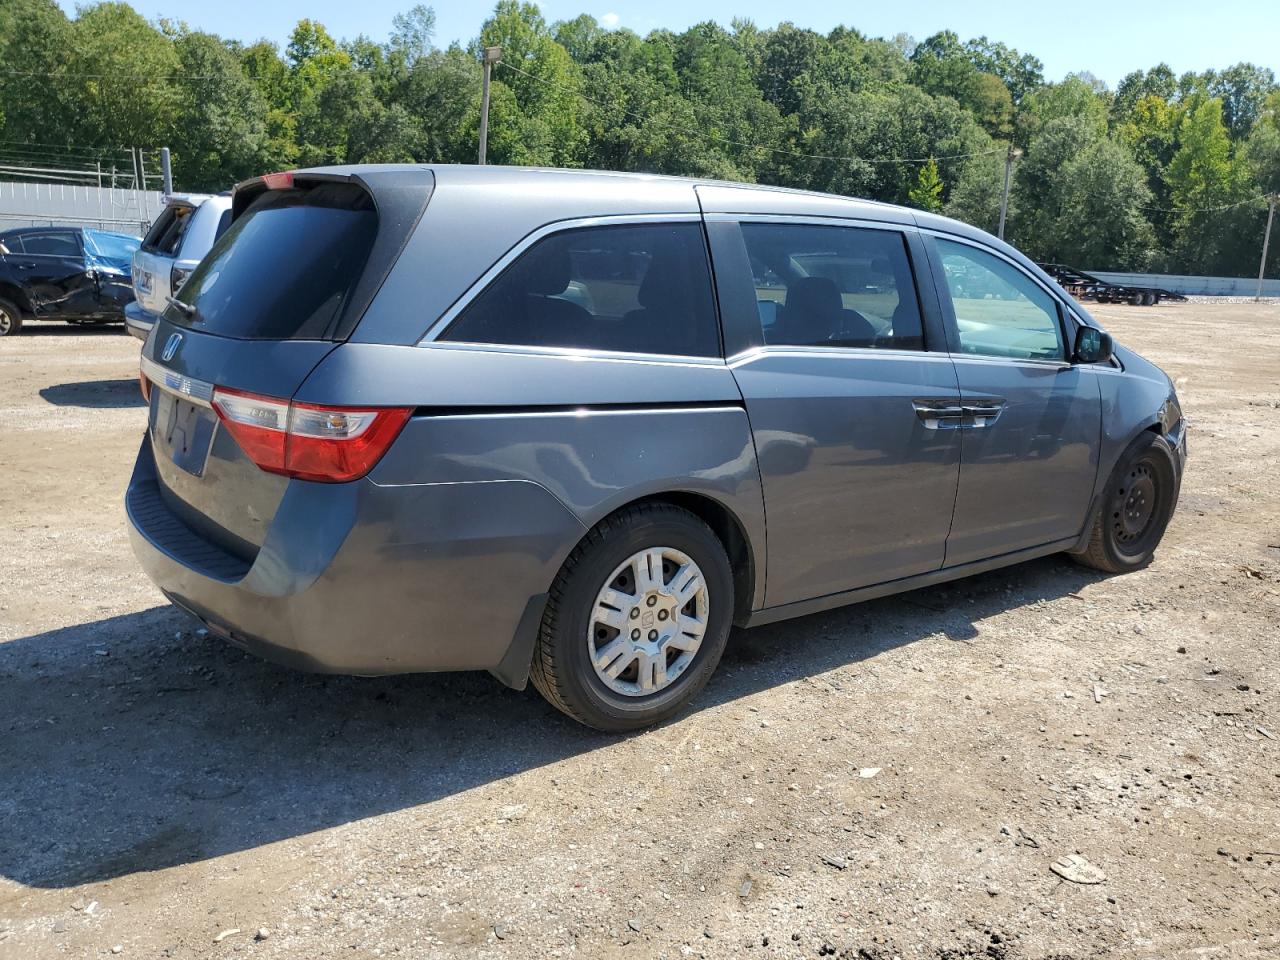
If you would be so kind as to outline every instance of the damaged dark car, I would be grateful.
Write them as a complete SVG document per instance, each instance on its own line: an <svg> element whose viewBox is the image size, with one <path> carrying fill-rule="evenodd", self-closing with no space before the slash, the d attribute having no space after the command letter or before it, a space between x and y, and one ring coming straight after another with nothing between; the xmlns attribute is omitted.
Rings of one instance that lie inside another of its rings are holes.
<svg viewBox="0 0 1280 960"><path fill-rule="evenodd" d="M134 297L130 272L132 256L141 243L137 237L90 228L32 227L0 232L0 336L16 335L28 320L50 320L93 325L122 322L124 308Z"/></svg>

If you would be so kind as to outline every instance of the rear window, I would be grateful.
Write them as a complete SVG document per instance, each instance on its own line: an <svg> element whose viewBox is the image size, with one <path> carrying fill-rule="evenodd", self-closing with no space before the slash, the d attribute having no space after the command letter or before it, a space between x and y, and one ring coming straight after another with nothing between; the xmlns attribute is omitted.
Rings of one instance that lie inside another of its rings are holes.
<svg viewBox="0 0 1280 960"><path fill-rule="evenodd" d="M191 219L194 208L184 204L174 204L165 208L153 223L142 243L142 248L148 252L169 256L175 255Z"/></svg>
<svg viewBox="0 0 1280 960"><path fill-rule="evenodd" d="M362 188L347 184L324 184L310 188L266 191L230 225L182 288L180 299L196 308L193 315L170 307L165 316L178 324L218 335L243 339L330 339L366 263L377 232L377 215L371 198Z"/></svg>

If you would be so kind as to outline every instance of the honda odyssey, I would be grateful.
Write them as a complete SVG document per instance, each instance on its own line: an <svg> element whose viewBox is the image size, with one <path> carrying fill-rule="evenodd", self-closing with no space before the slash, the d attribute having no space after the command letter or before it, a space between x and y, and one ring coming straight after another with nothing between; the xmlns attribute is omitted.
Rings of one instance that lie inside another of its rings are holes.
<svg viewBox="0 0 1280 960"><path fill-rule="evenodd" d="M1186 427L1169 378L1110 338L1082 307L1017 250L974 228L932 214L871 202L779 189L618 173L423 165L324 168L263 176L234 190L231 224L158 319L141 354L150 417L126 500L136 556L167 597L219 636L263 656L306 669L364 675L480 669L519 689L530 679L555 707L607 731L639 728L673 715L709 681L733 625L751 627L1061 552L1106 572L1132 571L1149 561L1175 508L1186 452Z"/></svg>

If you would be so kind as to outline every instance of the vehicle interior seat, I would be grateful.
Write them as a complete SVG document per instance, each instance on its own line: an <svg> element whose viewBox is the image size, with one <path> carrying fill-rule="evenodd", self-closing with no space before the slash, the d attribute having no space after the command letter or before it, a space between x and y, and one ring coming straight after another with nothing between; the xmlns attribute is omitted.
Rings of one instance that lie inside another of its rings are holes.
<svg viewBox="0 0 1280 960"><path fill-rule="evenodd" d="M568 244L553 241L543 245L534 256L527 257L522 265L516 266L526 274L510 287L524 290L523 303L515 305L528 334L527 342L534 345L594 344L596 320L585 308L559 296L569 288L572 270Z"/></svg>
<svg viewBox="0 0 1280 960"><path fill-rule="evenodd" d="M794 344L820 344L833 340L860 345L873 346L876 338L876 331L872 324L858 312L844 307L842 296L835 282L827 277L810 276L799 279L788 286L784 305L774 326L774 342Z"/></svg>
<svg viewBox="0 0 1280 960"><path fill-rule="evenodd" d="M687 263L676 250L664 249L655 254L637 291L639 308L628 312L623 319L623 328L635 336L637 350L644 344L664 343L666 352L688 355L706 356L717 354L718 344L705 341L716 333L713 328L697 322L694 307L698 301L697 292L691 287L691 278Z"/></svg>

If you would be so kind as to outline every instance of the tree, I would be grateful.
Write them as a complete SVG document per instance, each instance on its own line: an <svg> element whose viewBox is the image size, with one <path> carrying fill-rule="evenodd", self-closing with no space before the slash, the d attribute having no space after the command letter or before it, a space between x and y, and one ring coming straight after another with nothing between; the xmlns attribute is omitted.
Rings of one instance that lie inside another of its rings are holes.
<svg viewBox="0 0 1280 960"><path fill-rule="evenodd" d="M997 232L1002 198L1005 157L1003 153L997 155L972 158L965 162L944 209L946 215L960 220L992 233ZM1010 195L1007 216L1016 221L1018 217L1017 193Z"/></svg>
<svg viewBox="0 0 1280 960"><path fill-rule="evenodd" d="M53 0L5 0L0 6L0 63L7 68L0 71L0 102L3 106L5 139L20 143L71 144L75 138L78 110L72 81L65 77L67 52L72 44L72 24Z"/></svg>
<svg viewBox="0 0 1280 960"><path fill-rule="evenodd" d="M985 35L967 42L964 47L971 61L978 71L995 76L1001 80L1010 94L1013 104L1020 104L1026 95L1043 84L1043 64L1039 59L1028 54L1022 54L1003 43L989 40Z"/></svg>
<svg viewBox="0 0 1280 960"><path fill-rule="evenodd" d="M1128 270L1146 270L1155 255L1155 234L1147 217L1151 196L1144 171L1122 144L1105 137L1095 141L1062 168L1060 189L1065 200L1050 238L1051 256L1058 260L1096 268L1100 264Z"/></svg>
<svg viewBox="0 0 1280 960"><path fill-rule="evenodd" d="M1180 269L1198 273L1219 273L1225 269L1234 243L1230 226L1232 219L1224 208L1241 198L1240 181L1232 156L1229 134L1223 121L1222 102L1216 99L1202 99L1183 116L1178 132L1179 146L1169 165L1167 176L1176 213L1174 222L1176 262Z"/></svg>
<svg viewBox="0 0 1280 960"><path fill-rule="evenodd" d="M1090 78L1079 74L1072 74L1059 83L1046 85L1035 90L1024 99L1019 118L1019 140L1026 145L1055 120L1070 119L1078 121L1089 129L1089 136L1101 136L1106 132L1108 125L1108 107L1097 86Z"/></svg>
<svg viewBox="0 0 1280 960"><path fill-rule="evenodd" d="M483 24L478 42L472 48L478 59L482 47L502 46L504 63L515 69L496 68L491 111L489 148L495 162L573 167L580 165L585 139L581 123L580 77L571 56L556 42L536 5L512 0L499 0L492 17Z"/></svg>
<svg viewBox="0 0 1280 960"><path fill-rule="evenodd" d="M184 32L174 39L183 77L188 77L186 95L180 101L172 140L175 179L191 189L216 191L261 172L270 157L265 117L268 111L262 94L246 75L238 59L218 37L206 33Z"/></svg>
<svg viewBox="0 0 1280 960"><path fill-rule="evenodd" d="M912 205L929 212L940 212L943 206L942 197L944 185L939 175L937 161L931 158L927 163L921 166L918 176L916 186L909 191L908 198Z"/></svg>
<svg viewBox="0 0 1280 960"><path fill-rule="evenodd" d="M1240 62L1220 72L1207 71L1203 76L1206 95L1222 100L1223 120L1232 141L1244 140L1252 129L1269 94L1276 90L1276 77L1271 69Z"/></svg>
<svg viewBox="0 0 1280 960"><path fill-rule="evenodd" d="M393 28L389 42L390 50L401 52L409 62L425 56L431 51L435 30L436 18L434 10L430 7L422 4L417 4L408 11L394 15L392 21Z"/></svg>
<svg viewBox="0 0 1280 960"><path fill-rule="evenodd" d="M582 14L571 20L559 22L553 25L552 30L555 39L566 51L574 61L580 64L591 62L594 58L597 45L606 33L595 18L587 14Z"/></svg>
<svg viewBox="0 0 1280 960"><path fill-rule="evenodd" d="M103 3L82 9L72 25L64 67L67 77L63 91L76 112L76 140L102 147L168 143L174 132L180 103L188 92L172 79L182 71L173 42L124 3Z"/></svg>

